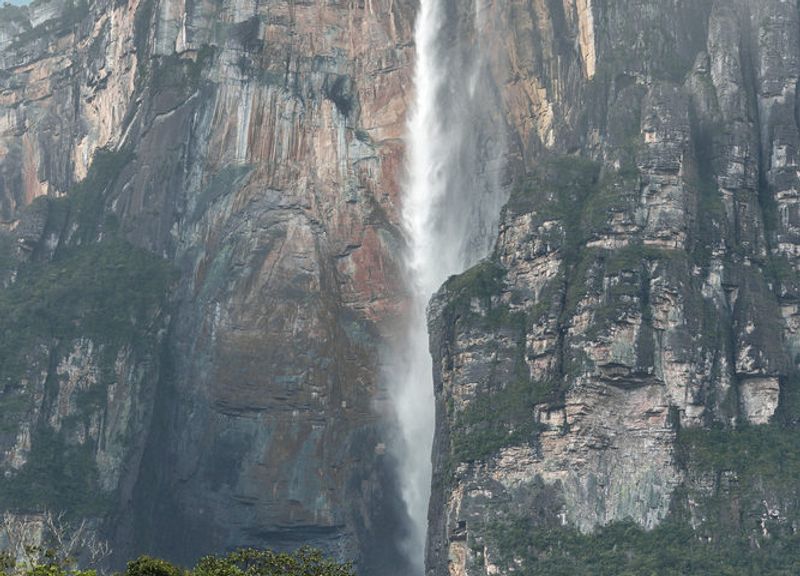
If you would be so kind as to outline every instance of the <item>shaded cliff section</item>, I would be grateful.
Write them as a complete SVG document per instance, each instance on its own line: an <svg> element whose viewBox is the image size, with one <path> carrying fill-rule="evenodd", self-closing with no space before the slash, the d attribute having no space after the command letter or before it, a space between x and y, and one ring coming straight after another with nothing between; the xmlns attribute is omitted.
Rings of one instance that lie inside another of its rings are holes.
<svg viewBox="0 0 800 576"><path fill-rule="evenodd" d="M428 556L429 575L620 573L747 573L754 566L776 575L797 566L797 533L800 526L798 322L800 267L797 83L800 76L800 26L797 3L777 0L722 2L619 1L515 2L492 3L485 16L497 31L512 30L492 51L497 87L503 97L510 147L506 170L514 190L504 213L492 257L446 284L432 302L429 315L437 404L437 418Z"/></svg>
<svg viewBox="0 0 800 576"><path fill-rule="evenodd" d="M25 516L63 508L75 519L87 518L112 543L119 562L142 550L187 563L204 553L239 545L291 547L306 543L321 546L343 559L356 559L367 575L385 563L398 574L408 573L400 547L407 523L385 447L392 424L378 365L380 348L404 299L399 281L396 200L412 49L413 4L381 1L358 6L321 2L53 1L0 9L0 260L3 288L0 292L0 420L0 508Z"/></svg>

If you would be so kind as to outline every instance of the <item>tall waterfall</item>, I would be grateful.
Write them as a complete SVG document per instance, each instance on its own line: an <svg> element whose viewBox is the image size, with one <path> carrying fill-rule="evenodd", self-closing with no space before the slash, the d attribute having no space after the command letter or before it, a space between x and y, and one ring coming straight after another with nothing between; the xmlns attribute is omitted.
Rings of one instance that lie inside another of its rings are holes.
<svg viewBox="0 0 800 576"><path fill-rule="evenodd" d="M417 53L415 76L416 98L408 123L408 171L402 213L408 248L404 256L412 302L405 338L395 357L393 380L394 403L402 432L402 441L396 449L400 464L403 494L414 529L407 551L421 576L423 570L431 476L431 451L435 420L431 357L429 353L426 308L431 297L450 276L464 271L487 254L494 239L497 219L506 197L500 182L503 153L503 129L500 120L500 105L482 46L485 32L480 0L471 6L462 0L421 0L415 34Z"/></svg>

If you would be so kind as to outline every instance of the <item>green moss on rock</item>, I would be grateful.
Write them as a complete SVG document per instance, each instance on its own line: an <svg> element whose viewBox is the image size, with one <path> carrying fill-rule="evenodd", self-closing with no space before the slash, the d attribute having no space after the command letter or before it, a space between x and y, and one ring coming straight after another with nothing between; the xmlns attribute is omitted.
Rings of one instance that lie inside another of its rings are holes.
<svg viewBox="0 0 800 576"><path fill-rule="evenodd" d="M714 473L731 472L735 473L740 482L760 483L768 480L792 484L800 475L800 431L796 428L773 424L764 426L745 426L731 430L722 428L704 429L682 429L678 436L678 452L684 466L698 471Z"/></svg>
<svg viewBox="0 0 800 576"><path fill-rule="evenodd" d="M630 521L615 523L599 529L594 534L584 534L566 527L538 527L526 518L511 517L497 522L487 528L487 539L492 549L499 553L500 558L492 558L492 562L505 566L514 566L519 573L529 576L572 576L579 574L598 576L701 576L750 576L754 575L787 576L798 573L800 569L800 534L764 542L758 547L744 538L715 543L702 539L685 523L668 522L649 532Z"/></svg>
<svg viewBox="0 0 800 576"><path fill-rule="evenodd" d="M130 153L102 151L96 155L89 175L64 198L47 200L45 235L60 238L54 253L37 247L24 263L14 263L16 279L0 290L0 432L6 445L14 443L22 422L29 428L31 445L24 465L18 470L8 470L0 485L0 508L19 510L59 509L78 515L93 515L105 509L107 499L100 490L95 455L98 447L86 432L106 406L108 386L116 380L115 360L123 349L142 359L157 355L158 338L175 273L170 262L127 242L110 222L105 201L106 195L130 161ZM91 342L93 353L87 360L96 372L96 382L75 391L74 413L65 414L60 427L54 428L48 419L61 384L57 368L81 342ZM39 401L41 410L35 413L33 403ZM37 391L45 397L36 399Z"/></svg>
<svg viewBox="0 0 800 576"><path fill-rule="evenodd" d="M81 517L102 515L110 504L108 495L101 490L93 452L94 446L70 444L63 435L43 426L35 432L27 463L16 473L8 475L0 484L0 506L5 510L13 510L25 512L36 512L46 509L67 511L70 517Z"/></svg>
<svg viewBox="0 0 800 576"><path fill-rule="evenodd" d="M537 430L533 414L533 408L536 403L536 395L541 392L526 379L519 378L498 389L480 395L472 401L462 413L456 415L450 433L451 437L452 457L457 462L469 462L484 459L494 454L504 447L518 445L533 441Z"/></svg>

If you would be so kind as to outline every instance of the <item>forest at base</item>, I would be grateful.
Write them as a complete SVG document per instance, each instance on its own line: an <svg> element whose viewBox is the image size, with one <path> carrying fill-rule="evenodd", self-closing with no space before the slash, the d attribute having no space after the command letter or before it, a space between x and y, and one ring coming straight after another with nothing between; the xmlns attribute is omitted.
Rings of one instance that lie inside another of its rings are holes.
<svg viewBox="0 0 800 576"><path fill-rule="evenodd" d="M221 556L207 556L201 559L193 569L187 570L163 560L145 556L128 563L126 570L114 576L355 576L352 566L327 559L320 551L309 548L302 548L292 553L279 553L265 550L243 549ZM6 552L0 556L0 573L4 576L97 576L97 570L91 569L85 570L76 568L73 558L63 558L56 552L46 552L35 562L19 562Z"/></svg>

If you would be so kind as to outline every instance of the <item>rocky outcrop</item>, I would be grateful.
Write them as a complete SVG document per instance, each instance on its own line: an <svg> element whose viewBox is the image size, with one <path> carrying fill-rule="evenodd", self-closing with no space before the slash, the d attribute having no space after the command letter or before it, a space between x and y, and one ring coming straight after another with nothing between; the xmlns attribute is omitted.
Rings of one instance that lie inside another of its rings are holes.
<svg viewBox="0 0 800 576"><path fill-rule="evenodd" d="M515 31L497 54L496 77L508 123L508 142L517 144L506 165L516 188L504 213L494 254L484 263L447 283L431 304L430 320L438 412L428 557L429 574L545 573L546 559L569 553L566 541L629 520L645 531L686 524L696 535L723 546L721 535L744 539L743 549L780 542L781 527L798 523L797 486L780 462L786 457L772 451L751 468L761 441L781 445L796 432L796 243L793 234L797 119L795 115L799 24L796 2L682 2L631 2L497 3L492 16ZM574 530L559 547L549 548L539 535ZM780 522L764 513L761 502L780 501Z"/></svg>
<svg viewBox="0 0 800 576"><path fill-rule="evenodd" d="M138 333L121 339L100 322L89 335L85 316L38 328L20 349L20 371L4 370L3 483L11 486L58 470L31 459L44 445L63 446L81 456L79 467L104 505L87 509L37 494L4 504L7 508L63 505L75 514L102 519L120 560L143 549L183 561L234 545L320 545L342 558L357 559L364 570L388 558L399 574L407 573L398 542L406 522L384 446L392 427L377 353L402 305L403 291L398 279L396 209L412 58L413 4L381 1L357 5L319 2L207 3L162 0L49 2L22 9L4 7L0 23L0 207L9 307L45 273L53 277L78 260L90 267L110 249L141 256L121 278L109 271L111 285L135 291L155 268L166 271L163 280L128 320ZM71 298L86 305L77 284L52 292L53 306L67 306ZM18 316L14 326L25 330L35 319ZM11 403L20 409L6 418Z"/></svg>
<svg viewBox="0 0 800 576"><path fill-rule="evenodd" d="M406 523L386 445L394 430L378 362L406 298L399 279L397 209L411 73L414 3L377 0L359 3L154 0L49 2L0 9L0 505L23 518L56 507L89 521L123 559L143 550L181 561L236 545L317 545L358 563L363 573L410 573L401 546ZM475 171L510 192L493 254L486 262L447 283L429 308L438 411L428 557L430 574L532 573L626 531L608 550L640 541L646 531L675 530L702 555L772 551L798 529L797 360L800 352L797 87L800 52L797 2L777 0L686 2L675 0L509 0L474 4L447 0L442 38L458 72L479 45L482 62L452 85L467 90L477 77L492 109L474 114L507 131L472 148L480 159L506 148L505 166ZM487 134L483 125L462 134Z"/></svg>

